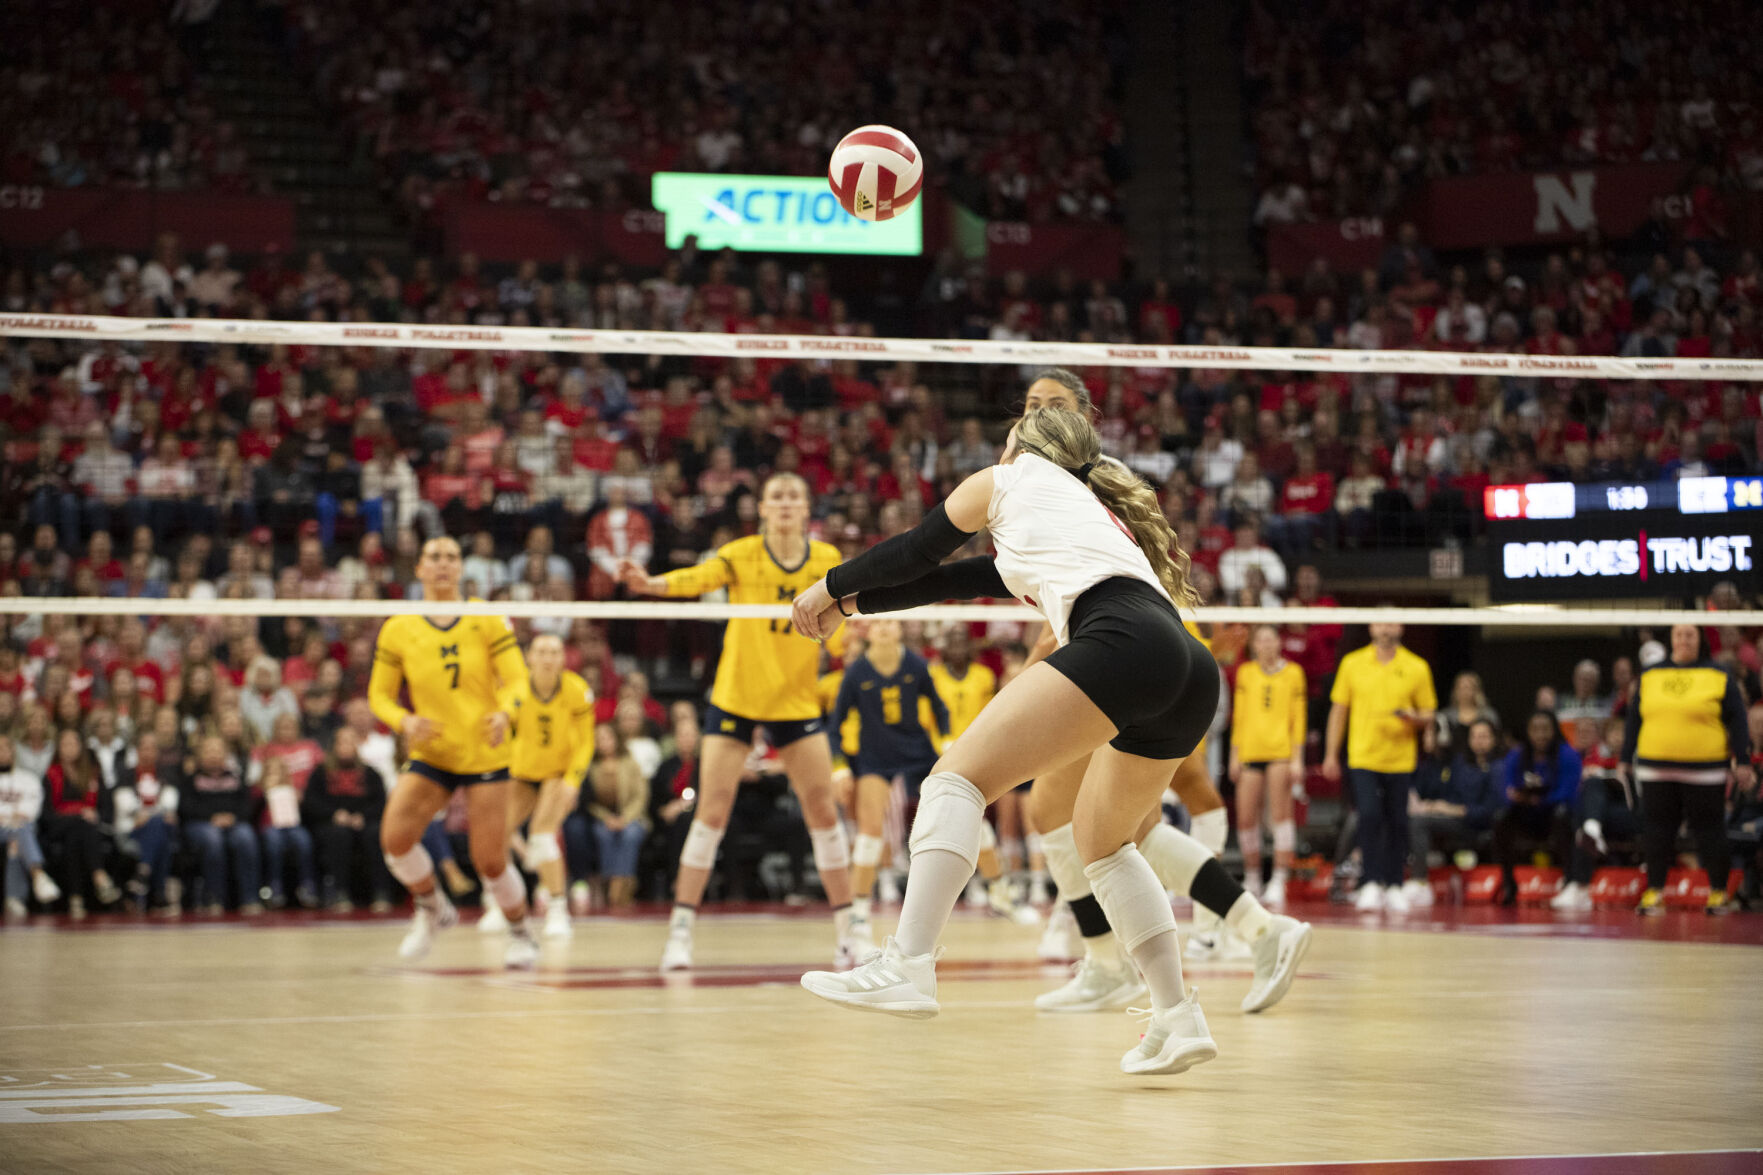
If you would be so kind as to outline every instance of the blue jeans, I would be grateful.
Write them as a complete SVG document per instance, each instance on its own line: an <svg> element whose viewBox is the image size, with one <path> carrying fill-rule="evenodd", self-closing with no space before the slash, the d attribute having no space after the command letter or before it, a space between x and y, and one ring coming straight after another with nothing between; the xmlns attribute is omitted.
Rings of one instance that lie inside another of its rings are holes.
<svg viewBox="0 0 1763 1175"><path fill-rule="evenodd" d="M1358 820L1358 838L1363 860L1365 881L1388 886L1402 885L1405 860L1408 852L1408 797L1414 773L1378 773L1354 768L1349 773Z"/></svg>
<svg viewBox="0 0 1763 1175"><path fill-rule="evenodd" d="M590 830L592 822L585 812L578 810L570 813L565 819L561 830L568 876L572 878L586 878L598 874L598 856Z"/></svg>
<svg viewBox="0 0 1763 1175"><path fill-rule="evenodd" d="M26 900L30 893L30 871L43 868L44 858L36 836L35 825L27 823L16 828L0 828L0 858L4 859L5 869L1 896ZM17 847L15 854L12 847L15 843Z"/></svg>
<svg viewBox="0 0 1763 1175"><path fill-rule="evenodd" d="M224 830L207 821L196 821L185 825L185 834L201 860L207 902L225 905L229 878L228 857L232 858L234 878L237 882L240 904L259 902L259 853L257 837L249 826L236 823Z"/></svg>
<svg viewBox="0 0 1763 1175"><path fill-rule="evenodd" d="M174 830L161 815L156 815L136 826L130 838L136 852L149 873L149 902L163 902L174 846Z"/></svg>
<svg viewBox="0 0 1763 1175"><path fill-rule="evenodd" d="M285 876L284 863L290 848L294 853L297 870L297 888L314 893L317 887L313 840L308 830L300 825L288 828L266 827L262 832L266 876L274 899L283 898Z"/></svg>
<svg viewBox="0 0 1763 1175"><path fill-rule="evenodd" d="M432 860L437 867L442 861L455 859L449 837L445 829L444 816L434 818L425 829L420 842L429 852Z"/></svg>
<svg viewBox="0 0 1763 1175"><path fill-rule="evenodd" d="M601 874L610 877L635 877L639 853L647 832L640 823L631 823L615 831L596 819L593 823L593 832L599 853Z"/></svg>

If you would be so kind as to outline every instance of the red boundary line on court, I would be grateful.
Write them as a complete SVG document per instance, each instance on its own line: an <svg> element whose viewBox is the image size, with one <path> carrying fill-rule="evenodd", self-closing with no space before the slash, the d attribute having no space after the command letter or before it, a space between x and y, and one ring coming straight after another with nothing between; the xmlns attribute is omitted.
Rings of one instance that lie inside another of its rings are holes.
<svg viewBox="0 0 1763 1175"><path fill-rule="evenodd" d="M973 1172L948 1175L1754 1175L1763 1169L1763 1150L1705 1152L1468 1158L1270 1163L1235 1165Z"/></svg>

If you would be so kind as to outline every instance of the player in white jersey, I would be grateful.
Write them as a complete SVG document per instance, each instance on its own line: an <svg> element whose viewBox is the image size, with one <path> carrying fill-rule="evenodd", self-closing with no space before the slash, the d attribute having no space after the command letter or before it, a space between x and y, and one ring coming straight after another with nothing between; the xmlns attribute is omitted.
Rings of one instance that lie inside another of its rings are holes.
<svg viewBox="0 0 1763 1175"><path fill-rule="evenodd" d="M1120 1062L1124 1073L1179 1073L1218 1054L1194 995L1184 984L1173 916L1162 885L1134 842L1143 818L1163 793L1174 765L1193 751L1212 719L1221 683L1209 653L1183 626L1174 601L1193 603L1186 561L1151 489L1122 464L1104 459L1091 421L1062 407L1027 413L1014 430L1001 463L968 478L916 528L840 566L797 599L793 622L805 634L822 639L854 612L888 612L946 599L1013 596L1038 609L1052 627L1060 648L1007 685L944 756L924 784L912 836L913 865L897 932L878 957L849 973L809 972L801 982L815 996L856 1008L918 1018L936 1015L935 947L953 906L974 868L987 801L1048 769L1090 754L1073 819L1074 838L1095 896L1150 989L1152 1010L1142 1040ZM997 556L942 563L982 528L989 531Z"/></svg>

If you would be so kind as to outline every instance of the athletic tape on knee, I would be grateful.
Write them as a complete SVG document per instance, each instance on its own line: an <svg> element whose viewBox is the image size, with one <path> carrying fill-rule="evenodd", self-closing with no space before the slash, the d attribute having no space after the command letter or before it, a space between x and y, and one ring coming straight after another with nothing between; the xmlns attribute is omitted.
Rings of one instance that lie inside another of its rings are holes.
<svg viewBox="0 0 1763 1175"><path fill-rule="evenodd" d="M544 864L561 859L562 854L556 833L537 833L529 835L523 857L523 862L526 869L536 873Z"/></svg>
<svg viewBox="0 0 1763 1175"><path fill-rule="evenodd" d="M997 850L998 842L995 831L989 821L982 820L980 828L980 851Z"/></svg>
<svg viewBox="0 0 1763 1175"><path fill-rule="evenodd" d="M941 850L956 854L972 867L977 865L981 833L980 826L984 824L985 798L976 786L960 775L950 772L939 772L928 777L921 787L920 800L909 843L913 855L930 850Z"/></svg>
<svg viewBox="0 0 1763 1175"><path fill-rule="evenodd" d="M505 910L518 907L525 903L527 894L525 883L519 871L511 867L506 867L496 877L484 879L484 891L487 897L494 901L498 908Z"/></svg>
<svg viewBox="0 0 1763 1175"><path fill-rule="evenodd" d="M810 828L809 833L816 870L823 875L828 872L848 868L851 862L849 848L842 825L836 823L827 828L819 829Z"/></svg>
<svg viewBox="0 0 1763 1175"><path fill-rule="evenodd" d="M384 860L392 876L403 885L408 887L432 877L434 870L432 857L419 841L413 848L402 854L396 855L389 853L384 854Z"/></svg>
<svg viewBox="0 0 1763 1175"><path fill-rule="evenodd" d="M874 867L879 864L884 842L880 837L863 834L858 834L854 840L851 858L854 865L861 867Z"/></svg>
<svg viewBox="0 0 1763 1175"><path fill-rule="evenodd" d="M1058 889L1059 895L1068 902L1091 894L1091 887L1084 873L1083 863L1075 844L1073 826L1069 823L1042 835L1047 869Z"/></svg>
<svg viewBox="0 0 1763 1175"><path fill-rule="evenodd" d="M1225 846L1228 835L1228 817L1225 809L1219 808L1191 817L1191 835L1213 855L1219 855Z"/></svg>
<svg viewBox="0 0 1763 1175"><path fill-rule="evenodd" d="M1138 846L1162 884L1169 890L1181 896L1190 896L1194 878L1203 865L1214 857L1200 841L1170 825L1158 823L1151 828Z"/></svg>
<svg viewBox="0 0 1763 1175"><path fill-rule="evenodd" d="M714 869L717 851L724 834L724 829L711 826L701 821L694 820L689 830L679 859L682 866L705 870Z"/></svg>
<svg viewBox="0 0 1763 1175"><path fill-rule="evenodd" d="M1087 865L1085 871L1096 897L1121 943L1129 953L1159 934L1175 931L1175 922L1169 901L1153 870L1135 845L1127 844L1108 856Z"/></svg>
<svg viewBox="0 0 1763 1175"><path fill-rule="evenodd" d="M1295 822L1289 820L1274 822L1273 829L1273 841L1276 852L1294 852L1296 843L1295 834Z"/></svg>

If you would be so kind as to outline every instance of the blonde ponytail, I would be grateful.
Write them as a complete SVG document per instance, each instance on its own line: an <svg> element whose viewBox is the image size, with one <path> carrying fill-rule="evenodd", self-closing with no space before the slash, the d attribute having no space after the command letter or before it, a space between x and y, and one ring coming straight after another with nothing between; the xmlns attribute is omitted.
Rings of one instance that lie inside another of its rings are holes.
<svg viewBox="0 0 1763 1175"><path fill-rule="evenodd" d="M1027 413L1016 428L1017 445L1075 474L1088 465L1086 484L1103 504L1126 526L1172 600L1180 607L1197 607L1201 600L1189 580L1191 562L1188 554L1182 550L1153 490L1137 473L1118 461L1101 455L1099 435L1086 417L1057 404Z"/></svg>

